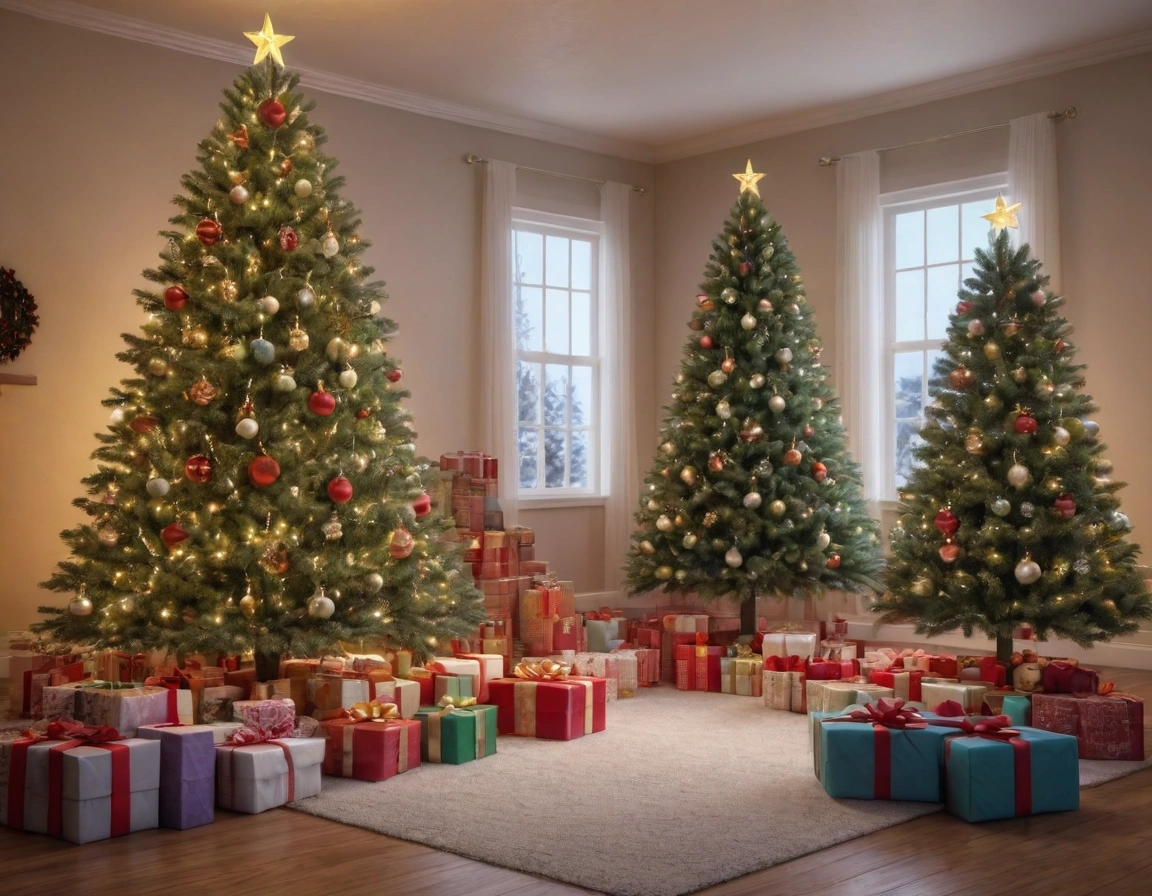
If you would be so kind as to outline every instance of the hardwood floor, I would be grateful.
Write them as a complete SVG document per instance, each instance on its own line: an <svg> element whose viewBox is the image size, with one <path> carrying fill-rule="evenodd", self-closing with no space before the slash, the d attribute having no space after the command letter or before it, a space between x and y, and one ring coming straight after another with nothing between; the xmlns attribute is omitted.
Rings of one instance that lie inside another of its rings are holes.
<svg viewBox="0 0 1152 896"><path fill-rule="evenodd" d="M552 896L590 892L281 808L255 817L220 811L215 824L183 832L156 830L78 847L47 838L0 828L0 895L16 896L66 890L94 894L161 894L281 893L400 894L404 896ZM1152 828L1152 769L1084 791L1081 811L972 826L944 813L924 817L701 891L706 896L829 894L836 896L996 896L1009 892L1014 896L1102 896L1140 892L1152 871L1152 850L1147 846ZM1152 702L1152 672L1101 669L1101 677ZM765 838L788 818L772 818L766 807L744 807L753 818L759 813Z"/></svg>

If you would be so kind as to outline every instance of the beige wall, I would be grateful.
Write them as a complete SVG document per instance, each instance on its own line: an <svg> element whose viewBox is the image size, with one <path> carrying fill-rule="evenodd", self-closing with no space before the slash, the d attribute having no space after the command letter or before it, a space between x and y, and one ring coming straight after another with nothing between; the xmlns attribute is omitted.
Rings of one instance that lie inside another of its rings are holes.
<svg viewBox="0 0 1152 896"><path fill-rule="evenodd" d="M109 415L99 401L128 371L113 358L122 345L119 333L135 331L143 320L130 291L143 285L142 269L154 265L180 176L195 166L195 147L210 131L222 90L237 75L237 67L0 11L0 263L14 268L40 304L41 326L30 349L4 371L38 375L37 388L4 387L0 403L0 630L24 627L40 603L57 598L36 588L64 555L58 532L80 520L70 501L82 493L80 479L94 469L88 457ZM655 172L648 166L310 91L317 104L312 118L328 130L330 151L349 181L344 194L363 210L363 234L374 243L366 258L388 285L386 312L400 324L390 350L401 360L424 455L477 446L480 427L477 393L480 171L461 162L468 151L553 170L650 186ZM523 523L540 526L539 555L586 592L603 588L601 511L578 509L524 514ZM633 269L639 334L652 332L653 195L633 200ZM642 431L654 432L653 346L650 339L637 336Z"/></svg>
<svg viewBox="0 0 1152 896"><path fill-rule="evenodd" d="M818 157L864 150L1004 122L1013 117L1076 104L1080 118L1058 124L1058 140L1064 292L1081 363L1086 364L1087 389L1102 409L1097 416L1117 477L1131 484L1120 496L1135 528L1135 537L1152 543L1152 423L1147 392L1152 381L1152 254L1148 248L1152 215L1152 54L1143 55L662 165L657 170L656 279L656 380L662 402L670 391L712 237L718 233L736 194L735 173L750 155L757 170L768 174L759 185L767 206L782 224L804 275L829 360L835 358L839 332L835 316L835 170L817 166ZM884 155L884 190L1006 170L1007 129Z"/></svg>

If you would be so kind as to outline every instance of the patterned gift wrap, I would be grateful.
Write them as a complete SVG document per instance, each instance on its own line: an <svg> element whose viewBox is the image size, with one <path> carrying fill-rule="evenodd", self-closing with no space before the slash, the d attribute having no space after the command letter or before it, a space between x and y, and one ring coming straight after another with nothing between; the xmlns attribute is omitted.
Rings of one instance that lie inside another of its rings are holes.
<svg viewBox="0 0 1152 896"><path fill-rule="evenodd" d="M122 736L133 737L140 726L168 723L193 724L192 691L157 687L126 687L104 682L78 682L74 684L45 690L55 717L60 720L71 719L89 725L114 727ZM69 693L71 691L72 714L68 713Z"/></svg>
<svg viewBox="0 0 1152 896"><path fill-rule="evenodd" d="M613 701L619 699L621 657L617 654L587 652L575 654L571 662L572 674L589 677L597 677L605 679L606 701Z"/></svg>
<svg viewBox="0 0 1152 896"><path fill-rule="evenodd" d="M791 711L795 677L799 675L802 679L803 672L772 670L765 670L762 674L762 694L765 707L773 710Z"/></svg>
<svg viewBox="0 0 1152 896"><path fill-rule="evenodd" d="M422 706L414 719L421 724L421 759L429 763L448 764L461 764L495 754L497 729L497 708L492 705L474 705L462 708L449 705L444 707L434 706Z"/></svg>
<svg viewBox="0 0 1152 896"><path fill-rule="evenodd" d="M682 690L692 690L720 692L721 686L720 659L727 654L727 648L722 646L698 645L680 645L675 648L676 676L676 688Z"/></svg>
<svg viewBox="0 0 1152 896"><path fill-rule="evenodd" d="M683 646L694 646L700 643L706 643L707 635L691 633L664 632L661 636L661 679L673 683L677 682L676 648Z"/></svg>
<svg viewBox="0 0 1152 896"><path fill-rule="evenodd" d="M738 695L760 697L763 692L763 682L762 678L764 662L761 657L722 657L720 661L721 692Z"/></svg>
<svg viewBox="0 0 1152 896"><path fill-rule="evenodd" d="M369 781L382 781L420 765L422 724L416 719L405 720L398 717L391 719L365 715L364 718L331 719L320 723L326 739L325 755L321 768L324 774L353 778Z"/></svg>
<svg viewBox="0 0 1152 896"><path fill-rule="evenodd" d="M1105 696L1076 697L1068 694L1037 693L1032 698L1032 719L1035 728L1076 737L1079 759L1144 761L1144 723L1143 700L1133 695L1113 693Z"/></svg>
<svg viewBox="0 0 1152 896"><path fill-rule="evenodd" d="M218 807L249 814L257 814L300 799L318 795L321 789L321 765L325 756L326 739L321 737L307 738L286 737L252 744L224 744L216 747L216 791Z"/></svg>
<svg viewBox="0 0 1152 896"><path fill-rule="evenodd" d="M883 699L895 699L892 689L877 685L860 682L834 681L813 681L809 680L805 682L807 712L833 713L841 711L854 704L866 704Z"/></svg>
<svg viewBox="0 0 1152 896"><path fill-rule="evenodd" d="M233 702L233 714L234 720L252 728L267 732L270 737L277 738L291 737L296 723L295 702L289 697L268 700L257 700L237 701Z"/></svg>
<svg viewBox="0 0 1152 896"><path fill-rule="evenodd" d="M617 656L634 658L636 663L636 683L639 688L658 686L660 680L660 664L659 651L649 648L636 648L634 649L618 649L614 652ZM628 674L625 669L622 674Z"/></svg>

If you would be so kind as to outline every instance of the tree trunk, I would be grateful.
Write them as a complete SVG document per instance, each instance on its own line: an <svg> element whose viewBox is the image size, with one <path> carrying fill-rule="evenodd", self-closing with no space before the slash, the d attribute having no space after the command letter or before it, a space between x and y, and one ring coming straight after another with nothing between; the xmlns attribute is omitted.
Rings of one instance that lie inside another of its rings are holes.
<svg viewBox="0 0 1152 896"><path fill-rule="evenodd" d="M740 631L742 635L754 635L756 630L757 604L755 592L752 592L743 600L740 606Z"/></svg>
<svg viewBox="0 0 1152 896"><path fill-rule="evenodd" d="M281 654L258 651L254 653L255 660L256 678L258 682L266 682L275 680L279 678Z"/></svg>
<svg viewBox="0 0 1152 896"><path fill-rule="evenodd" d="M1008 634L998 634L996 641L996 659L1010 667L1013 650L1013 639L1010 631Z"/></svg>

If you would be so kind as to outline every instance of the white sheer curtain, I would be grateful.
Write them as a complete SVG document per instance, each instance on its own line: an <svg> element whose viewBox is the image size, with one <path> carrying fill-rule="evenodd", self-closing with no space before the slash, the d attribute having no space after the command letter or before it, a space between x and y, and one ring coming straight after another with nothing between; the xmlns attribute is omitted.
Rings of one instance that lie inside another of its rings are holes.
<svg viewBox="0 0 1152 896"><path fill-rule="evenodd" d="M516 165L491 159L485 166L485 185L483 203L481 290L481 353L480 398L482 449L498 458L501 466L499 495L506 527L516 526L518 514L518 456L517 409L515 391L515 344L511 295L512 273L512 209L515 195Z"/></svg>
<svg viewBox="0 0 1152 896"><path fill-rule="evenodd" d="M1044 272L1050 276L1050 288L1058 292L1060 279L1060 234L1056 141L1056 120L1043 112L1010 120L1009 130L1009 202L1023 202L1023 207L1018 215L1019 229L1016 239L1018 244L1029 243L1033 256L1042 263Z"/></svg>
<svg viewBox="0 0 1152 896"><path fill-rule="evenodd" d="M601 186L601 213L605 234L601 254L601 285L603 313L600 326L602 363L601 368L603 405L601 411L603 456L606 472L603 483L606 492L604 538L605 590L624 594L623 566L633 526L632 517L639 495L639 475L636 442L630 271L629 208L632 191L628 184L609 182Z"/></svg>
<svg viewBox="0 0 1152 896"><path fill-rule="evenodd" d="M837 380L842 400L843 416L850 452L863 471L864 495L874 516L884 485L884 469L882 427L885 423L878 411L878 399L882 392L881 377L882 337L882 225L880 205L879 154L874 150L843 156L837 165Z"/></svg>

